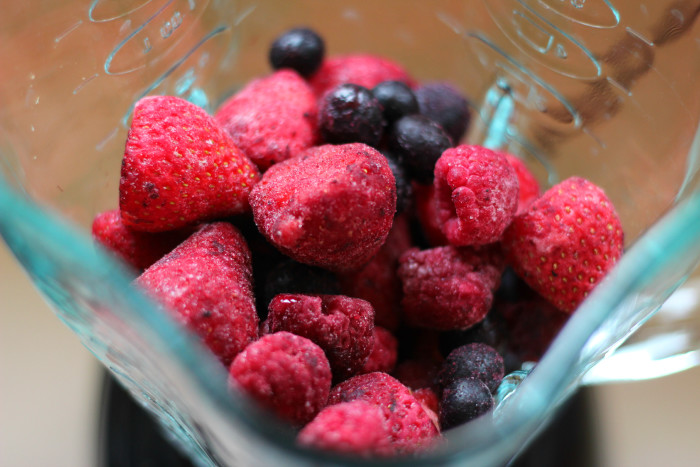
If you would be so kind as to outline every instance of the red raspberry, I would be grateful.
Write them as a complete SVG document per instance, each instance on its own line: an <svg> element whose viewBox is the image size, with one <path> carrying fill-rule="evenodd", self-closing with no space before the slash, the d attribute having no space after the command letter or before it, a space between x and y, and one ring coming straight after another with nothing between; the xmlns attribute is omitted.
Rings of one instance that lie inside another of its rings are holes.
<svg viewBox="0 0 700 467"><path fill-rule="evenodd" d="M434 182L438 216L444 233L450 243L457 246L482 245L498 241L515 214L518 202L518 179L515 171L503 155L479 146L463 145L445 150L435 165L435 178Z"/></svg>
<svg viewBox="0 0 700 467"><path fill-rule="evenodd" d="M402 383L385 373L375 372L354 377L338 385L331 390L328 401L329 406L335 404L357 400L364 401L381 408L384 416L389 424L391 444L399 454L415 453L429 448L439 434L437 429L420 403Z"/></svg>
<svg viewBox="0 0 700 467"><path fill-rule="evenodd" d="M270 302L268 316L262 327L262 332L266 334L281 331L287 331L310 339L325 351L337 382L347 378L361 371L371 352L374 342L373 332L374 326L374 312L370 304L364 300L336 295L319 295L279 294Z"/></svg>
<svg viewBox="0 0 700 467"><path fill-rule="evenodd" d="M319 70L310 77L310 84L317 96L321 97L328 91L342 84L351 83L371 89L383 81L400 81L412 86L415 82L400 65L390 60L378 56L366 54L353 54L330 57L323 61Z"/></svg>
<svg viewBox="0 0 700 467"><path fill-rule="evenodd" d="M407 218L399 214L395 219L386 241L380 249L364 267L358 271L344 274L339 277L345 295L364 299L371 303L375 311L375 324L394 330L398 327L399 321L401 290L401 284L396 274L399 256L411 247L411 237Z"/></svg>
<svg viewBox="0 0 700 467"><path fill-rule="evenodd" d="M371 352L360 373L369 373L378 371L388 373L393 370L397 360L398 341L391 332L381 327L375 326L373 333L373 338L374 344Z"/></svg>
<svg viewBox="0 0 700 467"><path fill-rule="evenodd" d="M578 177L572 177L554 186L530 206L528 210L516 217L504 236L503 244L507 257L517 274L533 289L562 311L572 313L614 265L623 253L623 233L620 221L611 202L600 188L588 181Z"/></svg>
<svg viewBox="0 0 700 467"><path fill-rule="evenodd" d="M434 247L448 245L448 241L441 229L441 223L438 214L437 203L435 199L435 190L434 185L426 185L414 183L413 188L416 207L416 214L420 223L423 233L429 245Z"/></svg>
<svg viewBox="0 0 700 467"><path fill-rule="evenodd" d="M136 280L136 284L144 288L162 302L180 322L198 334L217 357L227 366L239 352L258 337L258 318L255 307L251 281L252 277L250 252L242 235L232 225L221 222L204 226L171 252L149 268Z"/></svg>
<svg viewBox="0 0 700 467"><path fill-rule="evenodd" d="M390 434L388 424L380 407L358 400L350 402L341 403L324 408L313 420L300 431L297 440L299 444L310 447L363 457L385 456L393 454L390 439Z"/></svg>
<svg viewBox="0 0 700 467"><path fill-rule="evenodd" d="M498 287L502 270L500 258L494 249L478 250L448 246L421 251L413 248L402 255L398 272L403 284L404 297L402 301L404 316L407 323L416 326L440 330L466 329L483 320L490 308L493 300L493 293Z"/></svg>
<svg viewBox="0 0 700 467"><path fill-rule="evenodd" d="M519 191L517 214L519 214L527 209L531 203L537 199L540 195L540 189L539 184L534 176L530 171L522 160L512 155L506 153L502 153L506 158L515 171L518 179Z"/></svg>
<svg viewBox="0 0 700 467"><path fill-rule="evenodd" d="M202 109L180 98L169 96L154 96L141 99L136 104L122 164L120 186L120 208L125 225L135 230L153 232L165 231L211 219L225 217L248 211L248 196L252 186L258 182L260 175L253 163L238 149L225 131Z"/></svg>
<svg viewBox="0 0 700 467"><path fill-rule="evenodd" d="M93 238L115 253L123 260L138 270L146 269L182 242L193 232L193 228L184 228L180 230L169 232L156 233L140 232L130 229L123 223L120 211L116 209L101 213L93 219L92 232Z"/></svg>
<svg viewBox="0 0 700 467"><path fill-rule="evenodd" d="M421 404L431 417L436 426L439 426L437 414L439 410L439 399L436 393L431 387L425 387L412 391L414 396Z"/></svg>
<svg viewBox="0 0 700 467"><path fill-rule="evenodd" d="M321 348L308 339L286 332L281 332L264 336L247 346L234 360L230 367L231 385L242 389L253 398L282 418L295 426L303 426L315 417L325 405L331 386L331 370L327 359Z"/></svg>
<svg viewBox="0 0 700 467"><path fill-rule="evenodd" d="M278 71L267 77L255 80L250 83L239 92L222 104L215 115L216 119L231 137L236 145L263 171L272 165L296 155L315 144L319 138L317 120L318 111L316 98L306 81L294 71L286 69Z"/></svg>
<svg viewBox="0 0 700 467"><path fill-rule="evenodd" d="M394 177L384 156L373 148L359 143L338 146L327 145L311 148L295 158L276 164L267 171L262 180L251 192L250 200L256 224L265 237L282 252L298 261L336 271L346 271L356 269L366 263L380 248L389 233L396 207L396 189Z"/></svg>

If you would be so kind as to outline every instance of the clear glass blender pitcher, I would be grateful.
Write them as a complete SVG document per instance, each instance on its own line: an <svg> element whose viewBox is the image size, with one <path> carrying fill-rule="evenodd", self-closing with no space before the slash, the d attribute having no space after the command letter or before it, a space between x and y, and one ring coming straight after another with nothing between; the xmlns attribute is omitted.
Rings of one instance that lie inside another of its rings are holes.
<svg viewBox="0 0 700 467"><path fill-rule="evenodd" d="M87 232L95 213L116 207L120 165L131 108L137 99L148 94L180 95L210 110L252 77L268 73L267 48L275 36L291 26L310 25L325 37L329 53L364 51L394 58L421 81L448 80L461 88L472 100L475 120L467 141L502 148L523 158L546 186L576 173L603 187L616 206L626 232L626 253L616 268L577 311L534 371L506 377L494 415L454 430L437 449L421 458L388 462L403 465L500 465L515 455L597 363L610 354L657 310L672 291L681 285L700 257L700 196L697 158L700 154L700 33L698 0L432 0L330 1L102 0L62 2L35 0L4 5L0 25L0 233L64 322L133 395L156 415L173 438L201 465L353 465L353 461L296 448L293 435L243 399L227 392L224 372L194 340L130 285L134 273L92 244ZM684 366L697 363L698 335L687 338L667 356L694 356ZM680 330L670 324L646 335L662 330L669 335Z"/></svg>

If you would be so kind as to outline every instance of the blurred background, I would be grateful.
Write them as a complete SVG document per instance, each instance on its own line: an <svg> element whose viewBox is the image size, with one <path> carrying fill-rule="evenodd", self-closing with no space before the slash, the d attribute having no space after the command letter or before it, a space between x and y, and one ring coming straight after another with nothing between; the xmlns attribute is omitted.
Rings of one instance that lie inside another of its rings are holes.
<svg viewBox="0 0 700 467"><path fill-rule="evenodd" d="M53 314L4 245L0 242L0 466L38 467L50 465L54 467L92 467L97 465L99 414L102 374L98 363L73 334ZM586 389L593 403L593 438L598 445L596 465L614 467L667 465L676 467L697 466L700 451L700 367L660 379L639 382L614 384Z"/></svg>

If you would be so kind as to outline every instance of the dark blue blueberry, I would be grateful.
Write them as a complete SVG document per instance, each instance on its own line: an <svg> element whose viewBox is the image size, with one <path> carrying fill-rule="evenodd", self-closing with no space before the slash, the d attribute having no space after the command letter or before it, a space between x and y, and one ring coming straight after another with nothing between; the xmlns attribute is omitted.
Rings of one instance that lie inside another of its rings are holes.
<svg viewBox="0 0 700 467"><path fill-rule="evenodd" d="M479 343L472 343L457 348L450 353L443 363L438 377L441 387L447 387L455 381L467 378L474 378L478 379L484 383L492 393L495 393L505 374L503 358L495 349L487 345Z"/></svg>
<svg viewBox="0 0 700 467"><path fill-rule="evenodd" d="M441 125L450 136L452 140L456 144L460 141L466 132L470 122L470 114L467 99L458 91L453 87L448 84L442 83L431 83L422 86L415 90L415 94L418 104L420 113L428 117Z"/></svg>
<svg viewBox="0 0 700 467"><path fill-rule="evenodd" d="M437 161L444 151L452 146L452 141L439 124L422 115L410 115L401 118L394 123L389 139L389 147L399 158L401 164L412 179L425 184L432 183L434 176L434 168Z"/></svg>
<svg viewBox="0 0 700 467"><path fill-rule="evenodd" d="M405 83L398 81L385 81L380 83L371 90L382 106L384 117L387 123L391 123L406 115L418 113L418 103L415 96L412 91Z"/></svg>
<svg viewBox="0 0 700 467"><path fill-rule="evenodd" d="M320 36L312 30L305 28L296 28L288 31L277 38L270 47L269 58L272 67L276 70L283 68L290 68L296 71L301 75L307 77L314 73L320 66L324 57L325 51L325 47L324 42Z"/></svg>
<svg viewBox="0 0 700 467"><path fill-rule="evenodd" d="M277 295L283 293L310 294L323 294L336 295L340 294L340 287L337 279L334 274L319 268L312 267L292 260L285 260L270 270L267 275L265 282L263 296L263 306L266 311L270 301Z"/></svg>
<svg viewBox="0 0 700 467"><path fill-rule="evenodd" d="M386 158L389 166L394 176L396 182L397 194L396 213L397 215L403 212L409 212L412 204L413 194L413 190L412 185L403 168L397 161L395 156L387 152L383 152Z"/></svg>
<svg viewBox="0 0 700 467"><path fill-rule="evenodd" d="M367 88L358 85L347 83L338 86L323 97L319 111L319 125L322 137L327 143L340 144L359 142L375 147L379 145L382 137L384 122L381 104Z"/></svg>
<svg viewBox="0 0 700 467"><path fill-rule="evenodd" d="M454 382L444 388L439 406L439 422L442 431L450 429L475 419L485 414L491 410L494 404L493 398L488 388L484 383L477 379L461 379Z"/></svg>

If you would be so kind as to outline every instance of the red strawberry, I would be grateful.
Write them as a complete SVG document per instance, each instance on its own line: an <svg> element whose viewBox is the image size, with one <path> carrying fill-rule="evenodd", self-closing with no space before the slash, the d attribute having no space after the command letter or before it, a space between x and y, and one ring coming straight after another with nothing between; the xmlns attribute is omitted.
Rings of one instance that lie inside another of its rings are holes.
<svg viewBox="0 0 700 467"><path fill-rule="evenodd" d="M261 178L257 168L234 144L230 138L204 110L180 98L169 96L154 96L141 99L136 105L123 159L120 184L120 207L125 225L135 230L153 232L165 231L211 219L249 211L248 196L252 186Z"/></svg>
<svg viewBox="0 0 700 467"><path fill-rule="evenodd" d="M224 365L228 366L237 354L258 337L258 319L253 298L251 256L244 238L236 228L226 222L218 222L203 227L171 252L149 268L136 280L137 284L162 301L180 322L198 334Z"/></svg>
<svg viewBox="0 0 700 467"><path fill-rule="evenodd" d="M528 210L516 216L504 235L503 244L507 257L516 272L526 283L560 310L571 313L608 272L621 256L623 249L623 233L620 221L611 202L600 188L585 179L572 177L554 186L530 206Z"/></svg>
<svg viewBox="0 0 700 467"><path fill-rule="evenodd" d="M536 178L530 171L524 162L520 159L512 155L506 153L502 153L506 158L509 163L514 169L518 179L519 191L517 213L520 213L527 209L530 204L540 196L540 188Z"/></svg>
<svg viewBox="0 0 700 467"><path fill-rule="evenodd" d="M124 261L141 270L146 269L182 242L193 232L192 227L170 232L153 233L133 231L124 225L120 211L116 209L100 213L94 220L92 226L92 233L94 238L106 247L121 257Z"/></svg>

